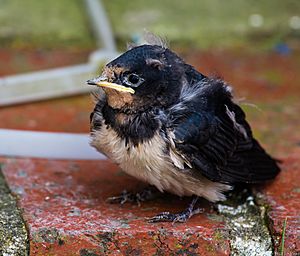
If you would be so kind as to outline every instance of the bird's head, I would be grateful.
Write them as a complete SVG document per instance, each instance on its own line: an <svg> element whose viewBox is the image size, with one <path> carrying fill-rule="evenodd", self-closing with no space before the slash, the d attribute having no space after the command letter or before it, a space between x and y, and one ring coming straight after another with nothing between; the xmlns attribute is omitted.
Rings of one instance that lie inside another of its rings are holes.
<svg viewBox="0 0 300 256"><path fill-rule="evenodd" d="M186 65L180 57L168 49L157 45L143 45L132 48L106 65L101 76L87 81L88 84L100 86L105 92L108 104L113 108L128 112L132 112L143 111L155 106L166 107L177 101L179 97L185 75Z"/></svg>

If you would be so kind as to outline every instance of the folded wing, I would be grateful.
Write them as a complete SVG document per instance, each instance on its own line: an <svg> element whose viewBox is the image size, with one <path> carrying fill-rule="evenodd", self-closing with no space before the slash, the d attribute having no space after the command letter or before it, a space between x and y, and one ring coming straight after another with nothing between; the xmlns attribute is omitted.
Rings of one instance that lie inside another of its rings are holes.
<svg viewBox="0 0 300 256"><path fill-rule="evenodd" d="M176 152L195 169L199 170L202 174L211 180L221 182L236 183L240 182L253 183L265 181L274 178L279 171L279 168L275 160L269 156L256 140L253 138L250 126L245 119L245 115L242 109L232 101L232 97L228 87L218 80L211 80L205 86L196 88L194 95L181 105L186 107L174 108L170 113L172 120L169 126L169 130L172 135L172 144Z"/></svg>

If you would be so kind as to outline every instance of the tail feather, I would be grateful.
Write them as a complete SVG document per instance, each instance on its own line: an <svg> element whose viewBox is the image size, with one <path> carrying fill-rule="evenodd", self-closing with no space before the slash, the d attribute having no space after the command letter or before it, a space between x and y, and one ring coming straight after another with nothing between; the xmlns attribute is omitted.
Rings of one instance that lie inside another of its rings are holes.
<svg viewBox="0 0 300 256"><path fill-rule="evenodd" d="M275 178L280 171L277 161L267 154L263 148L259 144L256 140L253 140L253 147L247 151L243 151L237 152L233 158L229 159L226 167L226 177L222 175L225 180L230 181L252 183L257 183L266 181Z"/></svg>

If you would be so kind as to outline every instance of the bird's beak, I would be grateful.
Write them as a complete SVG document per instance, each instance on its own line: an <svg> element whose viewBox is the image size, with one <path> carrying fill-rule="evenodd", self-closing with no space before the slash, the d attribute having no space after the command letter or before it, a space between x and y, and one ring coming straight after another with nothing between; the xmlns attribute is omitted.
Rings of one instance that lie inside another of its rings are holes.
<svg viewBox="0 0 300 256"><path fill-rule="evenodd" d="M108 78L105 76L103 75L96 78L92 79L91 79L87 81L87 84L91 85L95 85L99 86L113 89L119 91L124 92L128 92L132 94L136 93L135 92L132 88L121 85L114 83L108 82Z"/></svg>

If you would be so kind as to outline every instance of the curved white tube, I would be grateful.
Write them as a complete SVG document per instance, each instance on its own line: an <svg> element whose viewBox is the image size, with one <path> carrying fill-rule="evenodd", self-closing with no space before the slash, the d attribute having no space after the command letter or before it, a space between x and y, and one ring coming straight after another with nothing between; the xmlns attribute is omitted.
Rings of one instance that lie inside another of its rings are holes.
<svg viewBox="0 0 300 256"><path fill-rule="evenodd" d="M89 160L102 160L107 158L89 145L89 138L88 134L59 133L49 132L43 132L29 131L6 129L0 129L0 155L4 156L17 157L49 158L54 159L66 159Z"/></svg>

